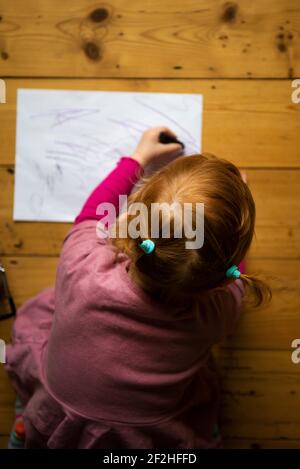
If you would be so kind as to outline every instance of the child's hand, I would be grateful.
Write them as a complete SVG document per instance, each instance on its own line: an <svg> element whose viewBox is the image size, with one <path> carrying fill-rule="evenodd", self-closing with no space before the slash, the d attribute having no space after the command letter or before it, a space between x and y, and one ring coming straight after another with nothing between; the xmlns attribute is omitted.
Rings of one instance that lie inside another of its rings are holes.
<svg viewBox="0 0 300 469"><path fill-rule="evenodd" d="M160 133L164 132L176 138L176 135L169 129L165 127L154 127L156 128L151 128L144 132L139 143L136 148L136 149L132 155L132 158L139 162L140 165L144 167L148 164L154 160L159 157L170 157L170 158L178 156L183 153L183 149L181 145L176 143L172 143L166 144L160 143L159 138Z"/></svg>

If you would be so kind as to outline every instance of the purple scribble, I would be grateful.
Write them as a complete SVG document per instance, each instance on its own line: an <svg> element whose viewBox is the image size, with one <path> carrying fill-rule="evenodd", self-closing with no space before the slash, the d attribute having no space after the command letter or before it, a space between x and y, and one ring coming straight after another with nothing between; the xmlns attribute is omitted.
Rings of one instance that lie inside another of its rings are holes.
<svg viewBox="0 0 300 469"><path fill-rule="evenodd" d="M141 123L137 121L130 119L126 119L128 120L124 121L114 118L108 118L108 120L122 126L123 127L127 130L129 130L130 129L140 133L147 129L149 126L146 124Z"/></svg>
<svg viewBox="0 0 300 469"><path fill-rule="evenodd" d="M81 134L80 136L89 140L90 140L90 143L88 143L89 147L95 147L95 145L98 149L98 145L101 145L107 148L108 147L110 147L110 144L102 140L101 140L97 137L90 135L85 134ZM92 143L93 142L95 143Z"/></svg>
<svg viewBox="0 0 300 469"><path fill-rule="evenodd" d="M180 129L182 133L186 135L184 139L185 143L188 144L188 143L192 145L196 146L196 143L194 138L187 129L181 126L178 122L168 115L161 111L148 104L144 103L139 97L135 96L134 97L135 101L143 106L148 109L149 109L160 116L172 122L176 127Z"/></svg>
<svg viewBox="0 0 300 469"><path fill-rule="evenodd" d="M54 120L51 126L53 128L57 126L60 126L66 122L72 120L78 120L83 118L100 112L100 109L87 109L67 108L65 109L59 109L44 113L35 114L30 116L31 119L39 118L44 117L53 117Z"/></svg>
<svg viewBox="0 0 300 469"><path fill-rule="evenodd" d="M67 163L74 164L75 160L71 158L66 158L62 152L51 152L51 150L46 152L46 159L49 160L53 160ZM71 155L66 155L69 156Z"/></svg>
<svg viewBox="0 0 300 469"><path fill-rule="evenodd" d="M96 151L92 149L90 145L86 145L78 143L65 141L55 141L54 143L58 146L66 149L67 150L71 151L74 156L86 158L88 153L92 153L94 156L95 152Z"/></svg>

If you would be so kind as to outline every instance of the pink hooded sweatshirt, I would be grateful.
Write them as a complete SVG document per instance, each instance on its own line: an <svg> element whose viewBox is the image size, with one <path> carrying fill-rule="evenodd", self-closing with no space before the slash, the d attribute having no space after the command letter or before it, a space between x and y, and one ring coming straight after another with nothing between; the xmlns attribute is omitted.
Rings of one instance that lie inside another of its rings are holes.
<svg viewBox="0 0 300 469"><path fill-rule="evenodd" d="M219 416L220 388L210 351L211 347L232 332L237 321L243 293L243 284L239 279L226 288L214 290L201 304L201 320L197 320L188 309L178 318L172 309L159 303L136 286L128 275L129 258L121 253L117 263L115 252L110 244L96 235L96 223L101 217L96 215L96 208L100 202L111 202L117 207L119 194L129 194L142 171L137 162L129 157L123 157L115 169L92 193L64 241L58 267L55 288L45 290L20 308L14 325L12 343L7 346L7 370L25 408L26 448L65 448L207 448L220 446L220 438L213 432Z"/></svg>

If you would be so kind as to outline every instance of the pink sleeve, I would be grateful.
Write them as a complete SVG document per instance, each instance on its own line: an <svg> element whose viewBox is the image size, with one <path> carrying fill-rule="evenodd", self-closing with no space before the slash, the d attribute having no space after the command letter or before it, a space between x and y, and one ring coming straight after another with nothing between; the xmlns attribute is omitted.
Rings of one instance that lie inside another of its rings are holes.
<svg viewBox="0 0 300 469"><path fill-rule="evenodd" d="M242 299L245 293L245 290L243 282L241 279L238 279L228 285L227 284L227 288L231 293L234 299L235 305L236 307L232 310L236 312L233 315L232 330L234 330L234 328L240 316ZM244 258L239 265L239 269L241 273L245 273L246 263Z"/></svg>
<svg viewBox="0 0 300 469"><path fill-rule="evenodd" d="M97 186L88 198L79 214L75 220L75 225L85 220L92 219L97 220L101 219L104 215L97 215L96 211L99 204L108 202L113 204L118 212L119 195L129 195L133 187L143 173L143 169L137 161L128 156L124 156L119 161L116 168Z"/></svg>
<svg viewBox="0 0 300 469"><path fill-rule="evenodd" d="M222 342L225 338L234 333L240 316L242 299L244 292L243 280L237 279L229 285L217 288L209 292L203 299L203 309L205 322L204 326L207 331L207 337L209 337L212 343L216 344Z"/></svg>
<svg viewBox="0 0 300 469"><path fill-rule="evenodd" d="M234 333L240 316L242 299L244 294L244 288L242 280L238 279L226 286L227 287L214 290L210 295L210 310L209 314L212 325L211 328L211 336L214 337L213 343L219 343L225 339L225 338Z"/></svg>

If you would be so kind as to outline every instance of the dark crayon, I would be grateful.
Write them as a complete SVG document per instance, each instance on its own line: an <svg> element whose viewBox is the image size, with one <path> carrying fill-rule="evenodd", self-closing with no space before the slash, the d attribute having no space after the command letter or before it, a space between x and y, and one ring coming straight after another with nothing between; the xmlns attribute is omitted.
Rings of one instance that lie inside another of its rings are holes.
<svg viewBox="0 0 300 469"><path fill-rule="evenodd" d="M164 132L161 132L159 136L159 139L160 143L167 144L172 143L176 143L180 144L184 149L184 144L176 138Z"/></svg>

